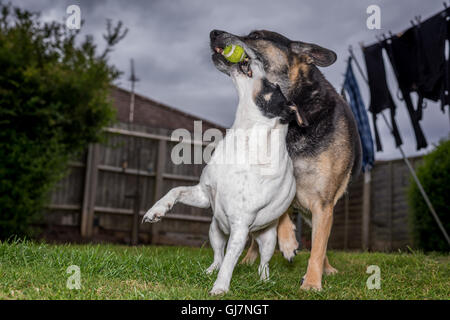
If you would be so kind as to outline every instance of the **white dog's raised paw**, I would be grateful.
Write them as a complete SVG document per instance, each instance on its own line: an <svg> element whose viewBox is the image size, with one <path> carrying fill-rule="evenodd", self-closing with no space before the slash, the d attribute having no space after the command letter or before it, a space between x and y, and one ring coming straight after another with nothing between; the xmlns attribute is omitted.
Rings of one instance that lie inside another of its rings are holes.
<svg viewBox="0 0 450 320"><path fill-rule="evenodd" d="M146 222L150 223L154 223L160 221L163 216L165 215L166 211L167 210L163 207L159 206L157 207L151 208L144 216L142 220L142 223L146 223Z"/></svg>

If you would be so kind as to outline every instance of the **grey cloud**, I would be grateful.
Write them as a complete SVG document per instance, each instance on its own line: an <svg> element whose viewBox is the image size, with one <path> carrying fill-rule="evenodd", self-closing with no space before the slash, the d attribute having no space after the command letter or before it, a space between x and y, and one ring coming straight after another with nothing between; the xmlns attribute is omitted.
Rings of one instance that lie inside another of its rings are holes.
<svg viewBox="0 0 450 320"><path fill-rule="evenodd" d="M363 64L362 54L358 46L358 41L363 41L366 45L375 41L376 34L401 31L409 27L409 20L418 14L425 18L442 9L442 0L352 0L280 1L260 0L240 1L236 0L218 1L199 0L153 1L56 1L46 0L33 1L15 0L22 7L42 12L43 19L62 21L67 5L79 3L85 23L81 34L93 34L100 47L106 19L121 20L130 32L111 55L111 60L124 74L117 84L129 89L129 59L134 58L138 77L137 92L172 106L226 126L232 125L237 99L235 90L229 78L216 70L210 61L209 30L216 28L239 34L247 34L250 30L263 28L279 32L292 39L313 42L334 50L338 55L338 60L333 66L321 69L338 91L342 84L348 55L347 46L352 45L359 61ZM424 130L431 145L449 134L449 116L442 114L438 105L430 102L422 122ZM398 108L398 121L404 143L404 149L408 155L416 155L414 138L409 119L402 103L395 98ZM380 117L379 124L384 150L376 155L378 159L396 158L400 155L387 128ZM382 30L367 30L366 25L366 7L376 3L381 7ZM370 99L368 89L361 77L357 74L364 101L368 105ZM389 85L394 96L397 89L395 78L389 71Z"/></svg>

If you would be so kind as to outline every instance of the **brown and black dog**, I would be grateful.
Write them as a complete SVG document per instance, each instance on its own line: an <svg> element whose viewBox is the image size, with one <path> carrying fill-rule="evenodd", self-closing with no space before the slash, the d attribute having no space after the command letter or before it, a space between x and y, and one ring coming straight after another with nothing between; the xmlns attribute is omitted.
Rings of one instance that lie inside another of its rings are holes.
<svg viewBox="0 0 450 320"><path fill-rule="evenodd" d="M345 191L352 176L360 173L361 159L361 144L355 121L349 106L326 79L317 67L327 67L336 61L336 54L332 51L314 44L291 40L277 33L263 30L252 32L245 36L237 36L223 31L213 30L210 34L210 44L213 51L212 59L217 69L229 75L231 65L216 50L233 43L242 46L250 59L256 59L262 62L269 82L278 84L286 97L304 110L309 126L301 127L294 122L290 123L286 141L289 154L293 162L297 188L294 205L312 214L312 247L307 269L301 288L321 290L322 286L322 273L329 274L338 272L328 262L326 251L332 224L334 206ZM290 260L294 257L298 245L295 235L295 227L287 212L279 219L278 232L278 243L284 257ZM244 262L253 262L258 254L256 244L253 240ZM252 74L246 70L248 77Z"/></svg>

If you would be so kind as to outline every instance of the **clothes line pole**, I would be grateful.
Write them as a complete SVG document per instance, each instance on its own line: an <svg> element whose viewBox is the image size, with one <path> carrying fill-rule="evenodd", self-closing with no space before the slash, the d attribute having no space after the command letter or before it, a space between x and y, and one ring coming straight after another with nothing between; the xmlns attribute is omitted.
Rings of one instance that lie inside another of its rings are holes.
<svg viewBox="0 0 450 320"><path fill-rule="evenodd" d="M396 147L399 149L402 157L415 181L418 186L421 193L428 207L434 218L445 238L450 247L450 238L442 224L432 204L414 170L410 162L407 158L401 146ZM351 47L349 47L349 52L366 84L369 85L368 80L363 71L358 61L354 55L353 51ZM392 128L383 112L380 112L383 118L386 125L392 134Z"/></svg>

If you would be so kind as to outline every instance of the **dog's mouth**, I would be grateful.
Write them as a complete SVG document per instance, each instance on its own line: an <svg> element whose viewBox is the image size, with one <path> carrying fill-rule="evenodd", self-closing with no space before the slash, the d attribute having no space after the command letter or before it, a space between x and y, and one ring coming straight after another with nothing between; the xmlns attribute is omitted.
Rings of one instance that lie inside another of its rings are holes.
<svg viewBox="0 0 450 320"><path fill-rule="evenodd" d="M223 55L224 47L218 46L214 46L212 59L218 68L225 73L230 74L230 71L234 68L236 68L238 72L246 76L252 78L253 74L251 67L251 59L247 54L245 58L241 61L237 63L233 63L227 60Z"/></svg>

